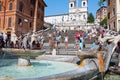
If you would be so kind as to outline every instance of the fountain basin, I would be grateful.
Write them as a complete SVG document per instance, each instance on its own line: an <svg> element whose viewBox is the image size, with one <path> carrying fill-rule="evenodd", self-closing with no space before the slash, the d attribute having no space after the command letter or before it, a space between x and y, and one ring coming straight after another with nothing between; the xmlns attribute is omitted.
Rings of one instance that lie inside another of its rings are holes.
<svg viewBox="0 0 120 80"><path fill-rule="evenodd" d="M18 65L21 66L31 66L32 64L30 61L31 56L33 58L34 58L38 56L39 55L43 55L45 52L45 50L37 50L23 49L13 49L7 48L3 48L2 51L7 54L10 54L20 56L18 59Z"/></svg>
<svg viewBox="0 0 120 80"><path fill-rule="evenodd" d="M51 61L43 60L39 61L35 60L31 60L32 65L33 64L32 66L28 66L24 67L22 65L22 67L17 65L17 60L15 59L11 59L9 60L4 60L0 61L1 64L4 63L2 64L4 65L0 65L0 79L7 79L22 80L28 80L26 79L30 80L30 78L34 79L42 77L49 76L62 73L73 70L77 69L78 67L76 64L63 62Z"/></svg>
<svg viewBox="0 0 120 80"><path fill-rule="evenodd" d="M2 48L2 50L4 53L13 54L11 55L16 55L24 57L28 56L31 57L37 57L39 55L43 55L45 52L45 50L37 50L23 49L18 49L6 48Z"/></svg>

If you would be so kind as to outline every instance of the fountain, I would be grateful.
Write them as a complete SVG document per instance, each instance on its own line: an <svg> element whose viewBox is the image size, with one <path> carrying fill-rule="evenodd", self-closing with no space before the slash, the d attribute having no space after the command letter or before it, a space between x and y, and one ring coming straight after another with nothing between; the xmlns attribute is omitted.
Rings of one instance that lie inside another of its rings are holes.
<svg viewBox="0 0 120 80"><path fill-rule="evenodd" d="M49 78L46 76L50 76L49 77L53 75L55 76L57 74L61 74L68 71L74 70L78 68L76 64L61 62L56 61L52 61L40 60L42 61L35 60L31 60L32 66L23 67L15 65L17 64L17 60L15 59L10 59L8 60L4 60L4 63L8 63L6 65L0 66L0 72L1 70L0 75L0 80L2 79L5 80L3 79L8 80L9 78L9 80L13 79L11 80L44 80L42 79L43 77L45 78ZM47 79L43 79L45 80Z"/></svg>
<svg viewBox="0 0 120 80"><path fill-rule="evenodd" d="M4 53L15 55L20 56L18 60L18 65L21 66L30 66L31 65L30 58L31 56L33 58L38 56L39 55L43 55L45 52L45 50L34 50L24 49L26 50L22 49L15 49L3 48L2 51L3 49Z"/></svg>
<svg viewBox="0 0 120 80"><path fill-rule="evenodd" d="M74 70L78 68L79 68L76 64L63 62L56 61L40 60L41 61L32 59L35 58L35 57L43 55L45 58L44 53L45 55L45 50L28 49L26 49L26 46L24 46L25 44L26 45L27 38L26 37L28 36L24 37L23 41L21 42L24 42L24 45L23 44L24 47L23 49L7 48L2 48L2 52L3 51L5 55L4 58L5 58L5 56L9 55L18 56L18 59L14 58L16 59L9 59L9 58L0 60L0 79L6 80L10 79L9 80L13 79L18 80L41 80L44 76L45 80L51 76L54 76L58 74L62 74L69 71ZM46 77L47 76L49 77Z"/></svg>
<svg viewBox="0 0 120 80"><path fill-rule="evenodd" d="M96 58L99 56L95 54L97 53L106 52L106 58L104 62L104 64L105 72L108 68L111 56L112 55L114 50L116 46L116 42L115 39L117 38L108 38L103 40L105 41L109 39L109 41L112 41L112 44L108 45L108 49L104 51L100 51L96 50L100 47L96 46L95 49L91 49L90 51L82 51L78 53L78 57L83 61L84 61L85 65L81 66L83 67L78 67L76 64L63 62L56 61L52 61L48 60L50 59L48 56L47 60L40 60L42 61L37 60L33 60L30 58L34 58L38 56L38 55L42 55L45 54L45 50L32 50L24 48L25 49L14 49L4 48L2 49L4 52L5 53L19 56L18 60L18 64L16 59L1 60L4 61L2 63L6 63L4 65L0 65L0 71L1 71L0 75L0 79L7 79L24 80L44 80L57 78L61 78L67 77L69 79L71 79L71 77L81 76L97 72L99 72L100 68L99 62ZM56 59L57 55L55 54L53 54L51 58L55 57ZM91 53L92 53L92 55L88 54ZM66 78L65 79L62 80L66 80ZM61 59L60 57L59 59ZM0 64L1 62L0 60ZM108 54L109 53L111 54ZM70 59L71 61L71 58Z"/></svg>

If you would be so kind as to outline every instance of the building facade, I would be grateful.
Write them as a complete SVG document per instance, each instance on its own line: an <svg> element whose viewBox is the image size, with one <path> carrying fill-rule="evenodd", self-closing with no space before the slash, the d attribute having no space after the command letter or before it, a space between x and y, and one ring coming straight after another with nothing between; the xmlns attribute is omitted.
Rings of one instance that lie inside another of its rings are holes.
<svg viewBox="0 0 120 80"><path fill-rule="evenodd" d="M70 0L68 5L69 7L68 13L69 12L68 14L61 14L55 15L45 16L44 21L45 19L45 23L46 22L57 25L64 26L78 26L85 25L86 21L87 23L88 11L88 0L81 0L81 6L77 5L79 4L78 0Z"/></svg>
<svg viewBox="0 0 120 80"><path fill-rule="evenodd" d="M19 35L24 34L30 32L34 30L35 31L39 30L43 27L44 21L44 8L46 5L43 0L0 0L0 33L8 33L6 34L10 35L15 32L17 36L21 36Z"/></svg>
<svg viewBox="0 0 120 80"><path fill-rule="evenodd" d="M96 14L96 18L98 22L101 22L106 16L107 18L107 7L105 6L103 6L97 10Z"/></svg>
<svg viewBox="0 0 120 80"><path fill-rule="evenodd" d="M119 10L120 6L120 0L106 0L108 8L107 9L107 13L108 17L107 24L109 29L112 30L116 31L120 31L120 8Z"/></svg>

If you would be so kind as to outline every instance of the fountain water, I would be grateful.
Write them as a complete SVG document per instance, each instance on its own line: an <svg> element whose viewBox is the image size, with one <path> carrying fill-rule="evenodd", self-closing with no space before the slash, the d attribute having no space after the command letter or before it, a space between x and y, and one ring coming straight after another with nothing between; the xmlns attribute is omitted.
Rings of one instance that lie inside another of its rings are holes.
<svg viewBox="0 0 120 80"><path fill-rule="evenodd" d="M0 75L0 79L7 79L5 78L9 79L7 78L18 80L16 79L20 80L18 79L23 80L21 79L26 80L42 80L40 79L39 78L47 76L49 76L62 73L69 71L74 70L78 68L76 65L77 64L59 62L52 61L48 61L40 60L42 61L31 60L31 61L33 65L28 67L22 67L15 65L17 64L17 60L6 60L3 62L8 63L8 65L3 67L3 66L1 67L0 65L0 71L1 71ZM10 63L12 64L9 64Z"/></svg>
<svg viewBox="0 0 120 80"><path fill-rule="evenodd" d="M4 59L6 54L5 55L2 51L2 55L1 59Z"/></svg>

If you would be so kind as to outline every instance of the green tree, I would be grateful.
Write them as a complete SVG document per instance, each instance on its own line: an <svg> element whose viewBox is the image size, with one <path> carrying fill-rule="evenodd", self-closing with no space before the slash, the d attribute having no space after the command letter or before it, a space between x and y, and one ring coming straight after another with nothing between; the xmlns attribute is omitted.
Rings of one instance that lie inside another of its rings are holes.
<svg viewBox="0 0 120 80"><path fill-rule="evenodd" d="M94 17L92 13L90 13L88 14L87 23L94 23Z"/></svg>
<svg viewBox="0 0 120 80"><path fill-rule="evenodd" d="M105 17L100 23L101 26L107 25L107 17Z"/></svg>

